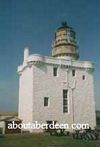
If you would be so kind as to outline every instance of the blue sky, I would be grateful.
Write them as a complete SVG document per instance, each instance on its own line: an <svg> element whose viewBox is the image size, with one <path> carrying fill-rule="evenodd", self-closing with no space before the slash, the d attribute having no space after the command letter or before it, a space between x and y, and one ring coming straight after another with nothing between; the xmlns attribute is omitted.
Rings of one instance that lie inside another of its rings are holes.
<svg viewBox="0 0 100 147"><path fill-rule="evenodd" d="M92 60L95 64L95 70L94 74L95 82L96 109L100 109L100 80L99 76L100 72L100 18L100 0L0 0L0 111L17 111L18 103L18 83L17 66L22 63L23 59L23 51L25 47L29 47L31 53L36 53L44 55L51 55L51 45L54 38L54 33L60 25L62 21L67 21L69 25L75 29L80 48L80 60Z"/></svg>

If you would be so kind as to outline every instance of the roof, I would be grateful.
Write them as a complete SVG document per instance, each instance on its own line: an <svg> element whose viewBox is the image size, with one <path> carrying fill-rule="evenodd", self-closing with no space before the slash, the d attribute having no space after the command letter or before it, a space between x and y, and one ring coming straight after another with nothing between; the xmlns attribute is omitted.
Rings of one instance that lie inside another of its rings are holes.
<svg viewBox="0 0 100 147"><path fill-rule="evenodd" d="M67 22L62 22L61 24L63 25L61 26L56 30L58 31L63 29L67 29L68 28L73 30L74 31L72 27L68 26Z"/></svg>
<svg viewBox="0 0 100 147"><path fill-rule="evenodd" d="M17 117L12 117L14 116L10 117L7 117L0 120L1 121L23 121Z"/></svg>
<svg viewBox="0 0 100 147"><path fill-rule="evenodd" d="M18 112L0 112L0 116L18 116Z"/></svg>

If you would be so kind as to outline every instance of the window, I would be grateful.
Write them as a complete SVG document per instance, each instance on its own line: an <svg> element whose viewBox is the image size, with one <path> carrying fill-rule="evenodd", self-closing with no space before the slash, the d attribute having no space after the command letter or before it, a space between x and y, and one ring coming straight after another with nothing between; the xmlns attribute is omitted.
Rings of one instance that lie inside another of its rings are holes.
<svg viewBox="0 0 100 147"><path fill-rule="evenodd" d="M68 91L69 90L65 89L63 91L63 113L67 113L68 111Z"/></svg>
<svg viewBox="0 0 100 147"><path fill-rule="evenodd" d="M72 72L72 76L75 76L75 70L73 68Z"/></svg>
<svg viewBox="0 0 100 147"><path fill-rule="evenodd" d="M83 74L82 79L85 80L85 75L84 76Z"/></svg>
<svg viewBox="0 0 100 147"><path fill-rule="evenodd" d="M48 97L44 97L44 106L48 106L49 97L48 99Z"/></svg>
<svg viewBox="0 0 100 147"><path fill-rule="evenodd" d="M63 98L67 98L67 93L68 91L67 90L63 90Z"/></svg>
<svg viewBox="0 0 100 147"><path fill-rule="evenodd" d="M75 32L74 31L70 31L70 37L73 39L75 39Z"/></svg>
<svg viewBox="0 0 100 147"><path fill-rule="evenodd" d="M59 68L55 67L53 69L53 76L57 76L57 69Z"/></svg>

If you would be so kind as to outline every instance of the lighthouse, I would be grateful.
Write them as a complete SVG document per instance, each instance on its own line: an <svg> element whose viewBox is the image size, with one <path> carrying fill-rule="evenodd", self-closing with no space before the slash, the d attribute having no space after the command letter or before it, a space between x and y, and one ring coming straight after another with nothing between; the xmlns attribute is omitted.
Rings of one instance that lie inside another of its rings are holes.
<svg viewBox="0 0 100 147"><path fill-rule="evenodd" d="M44 56L39 54L29 54L29 49L25 47L24 56L24 60L22 64L18 66L19 82L19 106L18 115L24 124L30 123L34 123L36 120L40 124L50 124L53 122L61 124L67 124L70 126L74 124L89 124L90 128L94 128L96 124L95 117L95 108L94 85L94 79L93 75L94 69L94 64L90 61L79 61L79 47L77 43L76 33L73 28L69 26L66 22L63 22L60 27L57 28L55 33L51 51L52 51L52 55L48 56ZM39 129L27 128L31 132L43 132L43 129ZM69 131L74 130L70 127Z"/></svg>
<svg viewBox="0 0 100 147"><path fill-rule="evenodd" d="M53 47L52 54L53 57L56 57L68 59L73 59L77 60L79 57L79 52L76 38L76 34L73 28L68 26L67 22L63 22L61 27L59 27L55 33L55 38L54 42L52 46Z"/></svg>

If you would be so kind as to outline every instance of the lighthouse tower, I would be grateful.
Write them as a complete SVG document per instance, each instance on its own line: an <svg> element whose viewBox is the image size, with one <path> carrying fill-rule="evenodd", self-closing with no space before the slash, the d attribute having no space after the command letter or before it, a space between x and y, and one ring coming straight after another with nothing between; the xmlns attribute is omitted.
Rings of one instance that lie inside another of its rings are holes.
<svg viewBox="0 0 100 147"><path fill-rule="evenodd" d="M92 129L96 126L95 115L95 109L94 86L94 81L93 77L94 65L89 61L82 61L78 60L79 56L79 51L75 32L73 28L69 26L64 22L61 27L58 28L55 33L55 37L54 42L52 46L52 56L44 56L37 54L30 54L28 47L24 51L24 60L22 65L18 66L19 80L19 108L18 117L22 120L23 124L31 124L36 121L40 124L49 124L53 123L64 124L69 124L69 126L73 124L84 124L82 125L88 124ZM27 128L31 132L43 132L43 129ZM69 131L74 131L71 127L69 129Z"/></svg>
<svg viewBox="0 0 100 147"><path fill-rule="evenodd" d="M63 22L61 27L59 27L55 33L55 38L52 48L53 46L52 55L54 57L58 57L68 59L77 59L79 58L79 54L78 47L76 39L76 34L72 27L69 27L66 22Z"/></svg>

